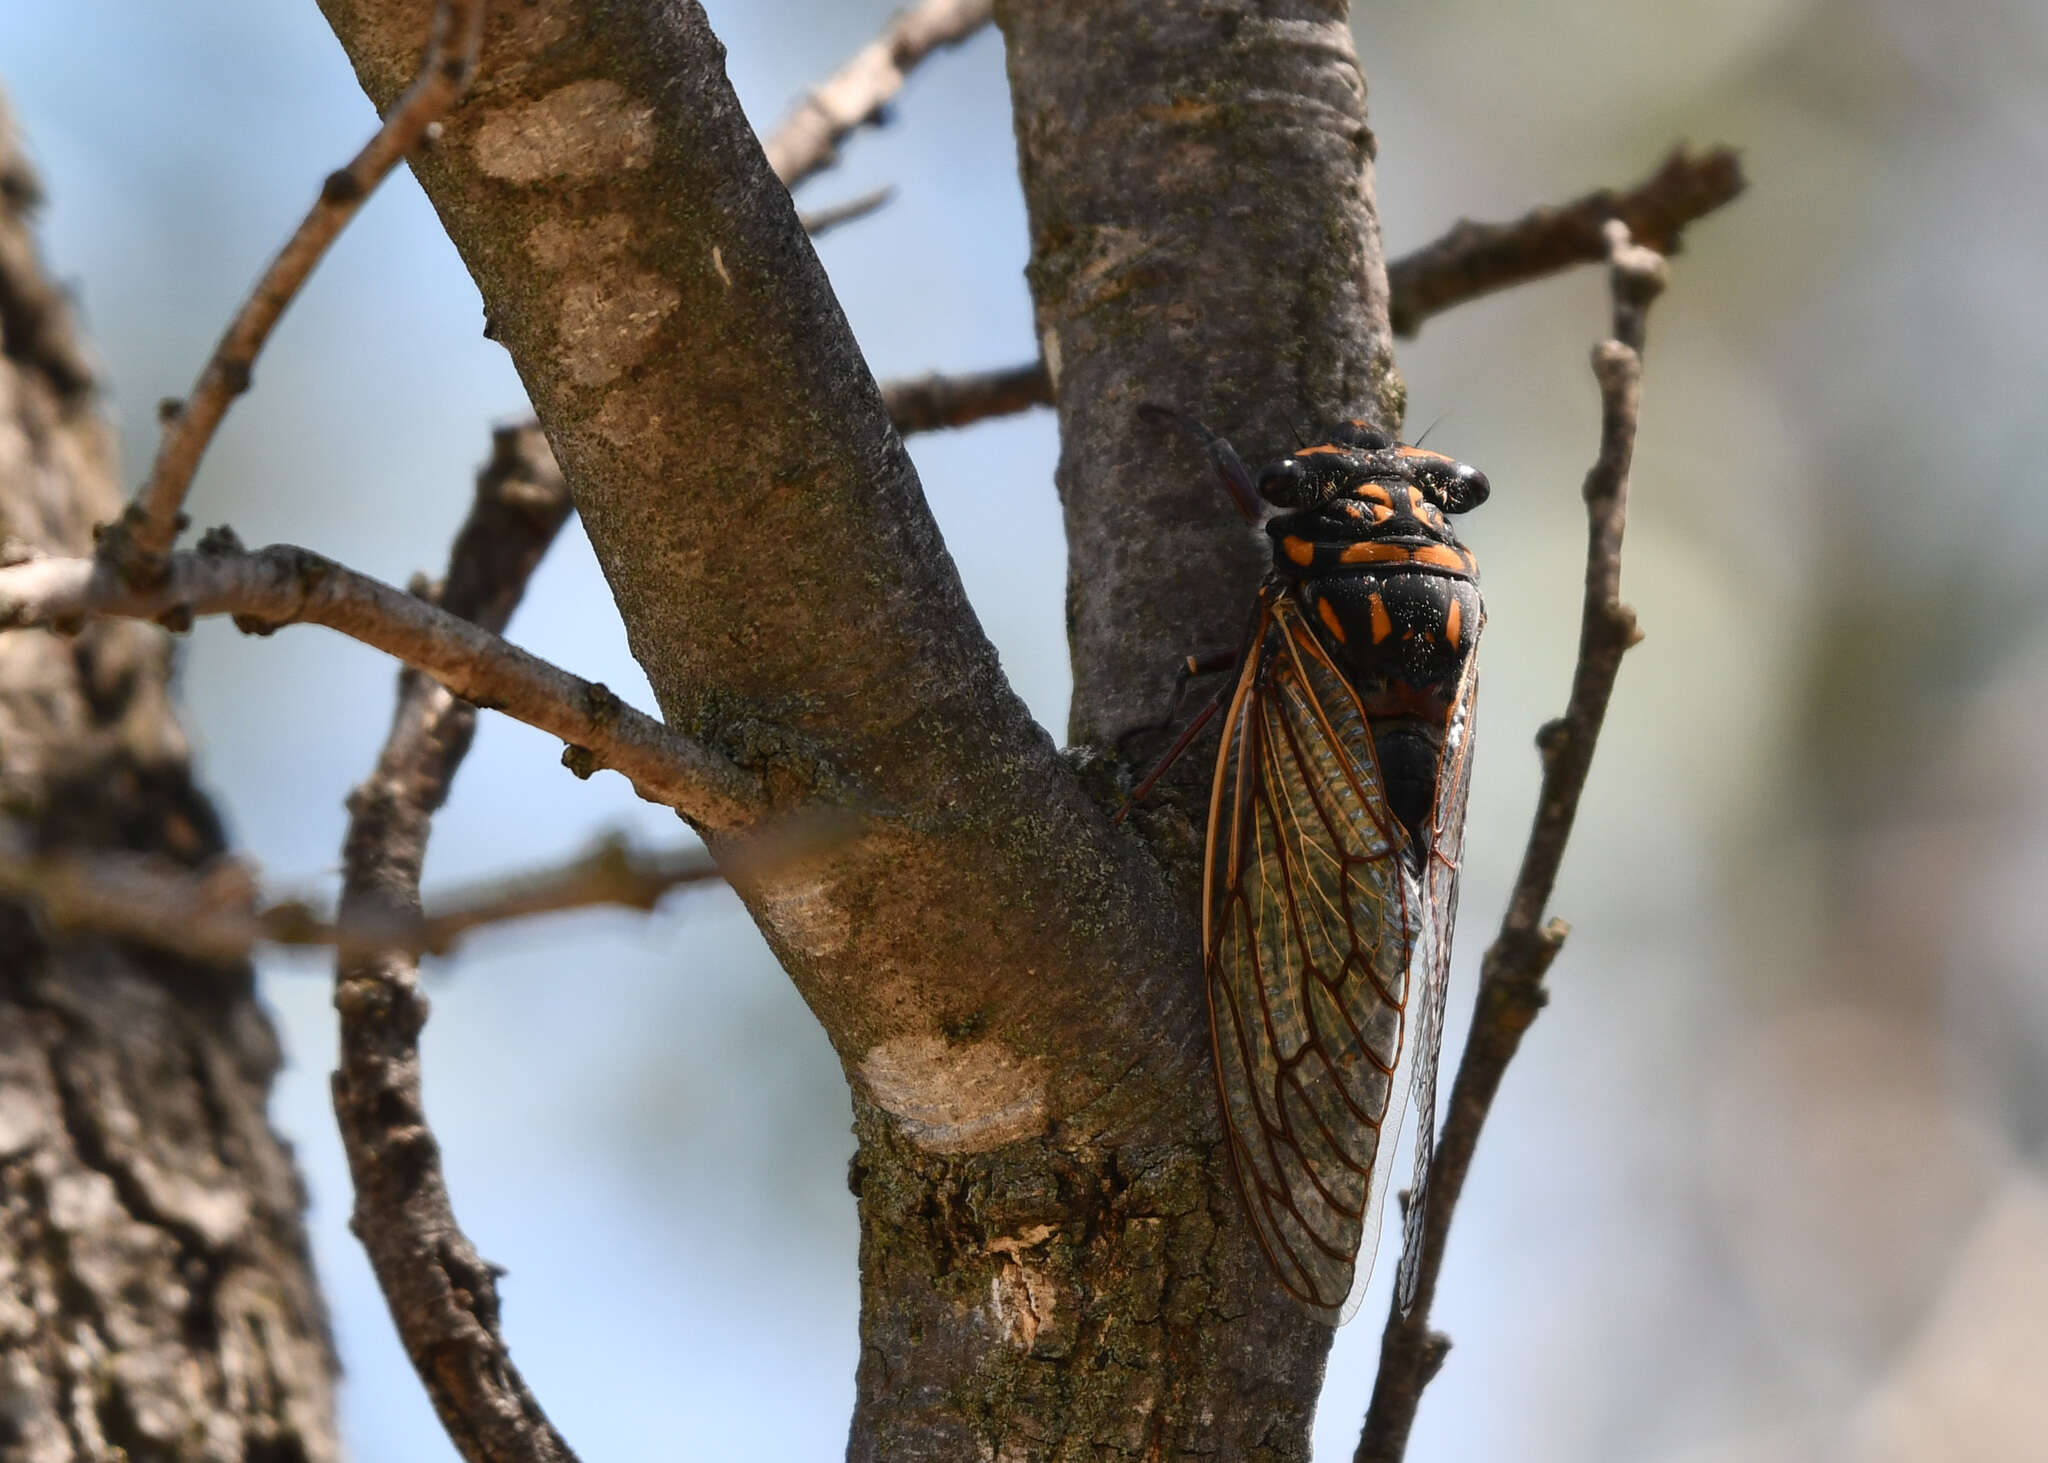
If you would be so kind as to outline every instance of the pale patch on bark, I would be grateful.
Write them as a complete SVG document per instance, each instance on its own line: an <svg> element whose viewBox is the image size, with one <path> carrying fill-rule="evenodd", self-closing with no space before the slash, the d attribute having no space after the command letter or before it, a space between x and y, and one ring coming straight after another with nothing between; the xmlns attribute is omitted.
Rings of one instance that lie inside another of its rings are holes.
<svg viewBox="0 0 2048 1463"><path fill-rule="evenodd" d="M872 1047L859 1063L859 1073L875 1102L895 1117L913 1143L934 1153L976 1153L1043 1133L1049 1119L1044 1083L1035 1063L1023 1061L994 1040L955 1045L933 1036L903 1036Z"/></svg>
<svg viewBox="0 0 2048 1463"><path fill-rule="evenodd" d="M501 8L491 19L507 27L509 43L498 49L525 60L567 39L572 35L582 7L579 3L537 4L529 3Z"/></svg>
<svg viewBox="0 0 2048 1463"><path fill-rule="evenodd" d="M579 179L644 168L652 158L654 136L653 109L632 103L630 93L620 84L606 79L572 82L525 106L507 109L487 120L471 146L478 166L487 175L507 182L525 184L555 177Z"/></svg>
<svg viewBox="0 0 2048 1463"><path fill-rule="evenodd" d="M771 882L763 881L754 891L761 923L779 932L783 938L822 964L835 960L847 947L853 934L850 911L837 882L828 878L796 879L784 877Z"/></svg>
<svg viewBox="0 0 2048 1463"><path fill-rule="evenodd" d="M990 1280L990 1305L997 1332L1007 1344L1026 1352L1034 1351L1041 1332L1052 1328L1057 1307L1057 1289L1048 1275L1027 1263L1003 1263Z"/></svg>
<svg viewBox="0 0 2048 1463"><path fill-rule="evenodd" d="M1041 1223L1023 1227L1015 1234L989 1240L988 1250L1004 1257L990 1281L990 1312L996 1334L1012 1347L1044 1358L1069 1353L1074 1342L1073 1304L1062 1299L1061 1287L1053 1269L1029 1258L1059 1233L1055 1224Z"/></svg>
<svg viewBox="0 0 2048 1463"><path fill-rule="evenodd" d="M630 386L607 394L591 425L596 434L614 447L622 450L639 446L659 427L660 416L650 408L643 392L634 391Z"/></svg>
<svg viewBox="0 0 2048 1463"><path fill-rule="evenodd" d="M557 322L557 358L566 374L581 386L602 386L615 380L649 354L667 317L678 307L681 297L677 288L657 274L644 272L578 280L563 287Z"/></svg>
<svg viewBox="0 0 2048 1463"><path fill-rule="evenodd" d="M1047 369L1048 378L1056 394L1059 386L1062 366L1060 338L1056 327L1046 326L1041 335L1041 354Z"/></svg>
<svg viewBox="0 0 2048 1463"><path fill-rule="evenodd" d="M537 265L550 270L559 270L588 265L593 259L607 259L623 255L633 240L633 222L627 214L609 213L587 220L546 219L529 231L526 239L527 251Z"/></svg>

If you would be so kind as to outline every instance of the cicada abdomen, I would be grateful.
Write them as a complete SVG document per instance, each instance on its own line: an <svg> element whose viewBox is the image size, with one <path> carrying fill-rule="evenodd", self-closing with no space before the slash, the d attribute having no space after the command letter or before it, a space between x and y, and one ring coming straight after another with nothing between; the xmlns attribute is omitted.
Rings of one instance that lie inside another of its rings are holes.
<svg viewBox="0 0 2048 1463"><path fill-rule="evenodd" d="M1205 866L1204 957L1217 1076L1235 1171L1255 1230L1283 1288L1322 1319L1337 1325L1354 1314L1369 1275L1405 1102L1415 1092L1419 1140L1400 1295L1411 1296L1433 1140L1435 1082L1473 735L1476 642L1484 619L1474 562L1446 518L1483 502L1489 485L1478 471L1350 422L1250 479L1224 442L1202 434L1242 507L1256 494L1282 511L1266 523L1275 555L1225 708L1212 792Z"/></svg>

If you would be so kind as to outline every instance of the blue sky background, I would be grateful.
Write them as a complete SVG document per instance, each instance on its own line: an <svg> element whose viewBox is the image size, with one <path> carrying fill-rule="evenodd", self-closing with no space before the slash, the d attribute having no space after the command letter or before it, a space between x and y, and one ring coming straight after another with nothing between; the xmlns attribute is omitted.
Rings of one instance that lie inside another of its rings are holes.
<svg viewBox="0 0 2048 1463"><path fill-rule="evenodd" d="M1460 1210L1437 1319L1458 1345L1423 1409L1415 1456L1593 1460L2022 1459L2048 1429L2047 995L2041 973L2044 792L2043 500L2048 10L2019 0L1930 9L1910 0L1730 0L1710 6L1402 0L1359 8L1390 252L1419 245L1461 214L1492 218L1643 174L1676 139L1742 145L1753 192L1693 234L1653 323L1626 584L1650 637L1627 665L1556 908L1576 926ZM828 1045L728 894L696 892L647 919L592 913L487 935L435 976L427 1087L460 1215L505 1281L514 1353L582 1455L813 1459L842 1449L857 1345L847 1099ZM247 282L375 119L312 4L0 3L0 75L46 180L45 254L81 298L134 476L150 456L155 399L183 391ZM441 563L493 423L525 408L465 273L408 177L377 196L292 311L201 475L192 511L256 541L299 541L395 581ZM1469 525L1491 605L1452 1045L1530 815L1534 728L1561 705L1577 623L1581 478L1597 437L1587 349L1604 327L1601 280L1585 270L1436 320L1402 352L1416 430L1492 475L1496 497ZM802 194L811 207L893 183L897 201L818 246L878 375L1006 365L1032 353L1025 234L997 36L988 34L916 74L895 116ZM209 624L190 637L181 682L200 765L245 853L281 888L332 891L346 792L370 765L392 703L389 665L318 629L257 641ZM1068 693L1053 419L1042 413L912 443L929 497L984 624L1036 715L1059 730ZM272 959L263 980L292 1058L274 1109L309 1174L317 1252L345 1357L346 1435L360 1458L450 1459L345 1224L347 1184L325 1097L334 1036L319 962ZM610 827L665 841L682 830L608 777L576 783L548 738L491 717L436 830L428 888L557 859ZM741 97L762 125L877 30L888 3L711 2ZM572 530L542 569L512 633L531 648L651 706L587 547ZM1349 1457L1377 1346L1377 1298L1333 1351L1318 1456Z"/></svg>

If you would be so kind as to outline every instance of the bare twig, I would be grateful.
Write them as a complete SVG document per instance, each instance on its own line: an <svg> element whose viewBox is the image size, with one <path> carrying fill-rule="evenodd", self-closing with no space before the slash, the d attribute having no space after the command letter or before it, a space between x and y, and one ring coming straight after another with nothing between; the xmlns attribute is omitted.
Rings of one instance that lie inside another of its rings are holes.
<svg viewBox="0 0 2048 1463"><path fill-rule="evenodd" d="M806 233L815 239L842 225L867 217L888 204L896 194L893 186L884 186L834 205L800 214L799 220Z"/></svg>
<svg viewBox="0 0 2048 1463"><path fill-rule="evenodd" d="M882 35L858 52L792 110L763 141L773 171L792 191L811 175L833 165L840 142L860 126L875 123L903 86L907 73L937 49L962 42L991 21L993 0L923 0L894 16Z"/></svg>
<svg viewBox="0 0 2048 1463"><path fill-rule="evenodd" d="M1006 369L953 376L935 374L883 383L884 402L898 433L905 434L964 426L991 417L1013 414L1034 406L1053 404L1051 382L1041 362L1035 362Z"/></svg>
<svg viewBox="0 0 2048 1463"><path fill-rule="evenodd" d="M603 905L648 911L675 888L726 877L701 850L642 851L615 837L564 865L457 892L434 915L379 912L348 923L321 916L305 901L290 900L255 908L256 884L249 867L229 859L198 873L168 861L126 857L20 856L0 852L0 891L34 900L54 928L91 930L199 962L225 965L248 958L261 945L296 948L372 947L415 955L447 955L466 937L480 929L541 915Z"/></svg>
<svg viewBox="0 0 2048 1463"><path fill-rule="evenodd" d="M1602 229L1609 220L1622 220L1637 240L1666 254L1677 252L1684 227L1735 198L1746 185L1737 153L1721 146L1700 155L1677 149L1651 176L1628 191L1600 190L1563 205L1539 208L1508 224L1461 222L1436 241L1389 264L1390 317L1396 333L1412 337L1428 318L1481 296L1608 256ZM1055 402L1052 384L1041 361L1000 370L957 376L932 375L884 384L885 399L901 434L958 426Z"/></svg>
<svg viewBox="0 0 2048 1463"><path fill-rule="evenodd" d="M580 679L438 606L293 545L246 551L218 529L195 551L172 554L159 581L145 589L129 585L112 567L93 559L43 558L0 568L0 627L63 626L93 614L149 619L180 629L197 616L229 614L245 632L265 634L292 623L323 624L396 657L474 704L500 710L566 741L565 763L581 777L606 767L624 774L643 798L670 806L698 823L729 829L752 822L761 798L755 781L724 757L677 734L596 683Z"/></svg>
<svg viewBox="0 0 2048 1463"><path fill-rule="evenodd" d="M405 1348L452 1441L469 1463L570 1463L576 1456L548 1419L511 1360L500 1330L496 1275L457 1224L423 1103L418 1038L428 1012L413 955L350 945L337 962L335 1004L340 1015L341 1056L332 1095L355 1186L352 1229L365 1247ZM471 742L476 711L445 688L408 672L400 676L398 706L376 769L351 798L339 922L348 929L420 920L419 881L429 827ZM440 614L490 638L506 624L538 559L569 511L565 490L544 521L508 519L485 479L480 476L477 502L451 553Z"/></svg>
<svg viewBox="0 0 2048 1463"><path fill-rule="evenodd" d="M1592 361L1602 398L1601 444L1584 486L1589 532L1580 649L1566 712L1537 734L1544 770L1534 822L1500 933L1484 958L1474 1019L1431 1168L1417 1284L1411 1308L1392 1307L1384 1330L1378 1376L1354 1463L1390 1463L1403 1457L1420 1396L1448 1353L1449 1339L1429 1329L1428 1320L1450 1223L1481 1132L1507 1064L1546 998L1543 980L1569 929L1562 920L1542 920L1570 834L1621 660L1640 637L1634 613L1617 597L1628 478L1636 430L1645 314L1668 274L1661 254L1632 243L1625 223L1607 224L1614 337L1596 346Z"/></svg>
<svg viewBox="0 0 2048 1463"><path fill-rule="evenodd" d="M1491 224L1461 221L1438 240L1389 264L1390 320L1398 335L1413 336L1426 319L1461 303L1583 263L1595 263L1609 256L1603 228L1611 219L1623 222L1635 240L1666 255L1678 252L1684 227L1738 197L1746 184L1737 152L1724 146L1696 155L1681 146L1655 172L1628 191L1599 190L1563 205L1541 207L1509 223Z"/></svg>
<svg viewBox="0 0 2048 1463"><path fill-rule="evenodd" d="M102 538L100 553L140 582L153 578L180 529L182 507L198 464L232 403L250 384L254 363L276 324L327 250L376 186L423 141L432 125L455 103L472 76L480 43L485 0L439 0L418 77L367 144L347 166L327 176L316 202L230 323L185 402L167 404L164 433L152 471L118 525Z"/></svg>

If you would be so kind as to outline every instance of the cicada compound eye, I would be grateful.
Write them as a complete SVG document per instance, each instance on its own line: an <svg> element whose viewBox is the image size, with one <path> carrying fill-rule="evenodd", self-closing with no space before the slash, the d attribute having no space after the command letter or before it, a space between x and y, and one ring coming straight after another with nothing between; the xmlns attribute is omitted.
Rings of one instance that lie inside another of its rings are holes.
<svg viewBox="0 0 2048 1463"><path fill-rule="evenodd" d="M1309 470L1295 457L1285 457L1262 469L1256 481L1256 491L1265 501L1278 507L1291 509L1307 506L1313 496Z"/></svg>
<svg viewBox="0 0 2048 1463"><path fill-rule="evenodd" d="M1446 513L1460 514L1480 506L1490 497L1490 484L1485 474L1477 468L1450 460L1430 461L1425 458L1418 461L1412 470L1420 486L1437 499Z"/></svg>

